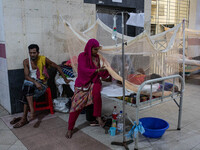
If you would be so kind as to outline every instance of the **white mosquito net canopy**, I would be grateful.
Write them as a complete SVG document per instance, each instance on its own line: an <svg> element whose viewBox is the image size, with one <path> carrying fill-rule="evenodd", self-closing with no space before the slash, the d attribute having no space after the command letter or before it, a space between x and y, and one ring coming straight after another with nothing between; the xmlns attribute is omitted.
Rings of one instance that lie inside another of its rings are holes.
<svg viewBox="0 0 200 150"><path fill-rule="evenodd" d="M179 63L178 59L169 60L169 58L175 55L179 55L180 51L182 52L182 44L183 40L182 27L181 23L175 27L157 35L153 36L149 36L144 32L139 35L135 37L124 36L124 40L125 44L124 46L125 62L125 84L126 88L132 91L137 91L141 80L147 80L155 77L153 75L162 77L180 73L179 72ZM98 51L101 59L101 64L105 66L113 78L117 80L122 81L122 37L120 33L117 33L117 39L115 42L112 38L112 34L113 30L111 29L98 19L96 20L95 24L83 32L78 31L71 26L70 23L63 19L66 27L66 40L67 50L72 60L76 60L79 54L83 51L86 44L89 39L93 38L97 39L102 46L102 50ZM72 61L72 65L75 72L77 72L77 61ZM178 85L178 81L176 81L175 85Z"/></svg>

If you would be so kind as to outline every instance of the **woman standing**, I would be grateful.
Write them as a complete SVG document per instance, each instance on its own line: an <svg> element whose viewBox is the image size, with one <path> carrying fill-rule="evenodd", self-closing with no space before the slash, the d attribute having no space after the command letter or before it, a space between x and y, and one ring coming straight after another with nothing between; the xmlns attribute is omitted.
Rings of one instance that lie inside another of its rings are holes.
<svg viewBox="0 0 200 150"><path fill-rule="evenodd" d="M100 78L100 77L105 78L109 76L108 72L104 67L100 67L100 62L99 55L97 54L99 49L101 49L101 47L96 39L90 39L87 43L85 47L84 52L80 53L78 59L78 76L75 82L75 90L74 95L72 98L72 104L69 117L68 126L68 131L66 135L67 139L72 137L72 131L74 127L76 121L79 115L83 108L92 104L93 104L94 108L93 116L95 117L98 122L100 126L104 126L104 123L101 118L101 112L102 106L101 93L100 93L102 85Z"/></svg>

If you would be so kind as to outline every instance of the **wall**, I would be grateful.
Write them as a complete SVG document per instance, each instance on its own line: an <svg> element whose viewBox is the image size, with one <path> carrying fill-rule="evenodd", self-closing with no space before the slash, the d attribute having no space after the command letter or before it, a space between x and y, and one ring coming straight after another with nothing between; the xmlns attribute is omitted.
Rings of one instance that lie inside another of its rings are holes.
<svg viewBox="0 0 200 150"><path fill-rule="evenodd" d="M199 30L200 30L200 0L198 0L197 3L197 12L196 25L196 29Z"/></svg>
<svg viewBox="0 0 200 150"><path fill-rule="evenodd" d="M189 23L189 29L200 30L200 0L190 0L190 6ZM187 40L189 41L188 44L189 44L188 47L188 52L189 50L188 56L191 57L200 56L200 37L196 38L192 38Z"/></svg>
<svg viewBox="0 0 200 150"><path fill-rule="evenodd" d="M200 30L200 0L191 0L190 3L190 7L189 22L189 28L191 29Z"/></svg>
<svg viewBox="0 0 200 150"><path fill-rule="evenodd" d="M20 97L20 92L23 81L23 67L22 63L25 58L27 58L28 50L27 48L29 44L34 43L38 44L40 48L40 54L45 55L53 61L59 64L63 61L69 59L68 55L66 52L67 44L66 46L65 36L70 36L65 33L65 28L63 23L58 16L61 15L72 24L75 29L82 31L86 29L93 24L96 18L95 5L91 4L84 4L82 0L14 0L2 0L3 4L3 8L5 33L5 37L8 67L9 80L11 101L12 105L12 113L18 112L22 109L16 109L16 107L20 107L17 101Z"/></svg>
<svg viewBox="0 0 200 150"><path fill-rule="evenodd" d="M40 48L40 53L48 57L57 63L59 63L67 59L68 54L64 52L66 47L65 42L65 29L63 24L59 17L61 15L72 24L73 24L75 28L79 30L83 30L90 26L94 22L95 18L95 6L90 4L84 4L82 0L14 0L3 0L3 9L5 21L4 20L5 28L5 32L7 52L8 64L8 69L10 70L22 68L22 63L23 59L27 57L27 48L29 44L33 43L37 43Z"/></svg>
<svg viewBox="0 0 200 150"><path fill-rule="evenodd" d="M11 113L10 100L9 92L8 77L7 67L6 50L5 45L4 28L4 23L3 25L4 20L2 8L2 0L0 0L0 105L2 105L7 111Z"/></svg>
<svg viewBox="0 0 200 150"><path fill-rule="evenodd" d="M147 34L150 35L151 29L151 1L149 0L145 0L144 3L144 28Z"/></svg>

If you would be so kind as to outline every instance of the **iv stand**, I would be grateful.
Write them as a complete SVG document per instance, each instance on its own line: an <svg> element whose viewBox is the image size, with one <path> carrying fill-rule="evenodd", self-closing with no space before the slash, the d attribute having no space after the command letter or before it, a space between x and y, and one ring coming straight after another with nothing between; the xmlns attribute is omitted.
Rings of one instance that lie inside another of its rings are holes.
<svg viewBox="0 0 200 150"><path fill-rule="evenodd" d="M122 71L123 83L122 81L123 85L123 141L121 142L111 142L111 145L125 146L123 147L127 150L129 150L128 146L126 146L133 142L133 140L126 141L125 136L125 75L124 66L125 62L124 49L124 12L120 12L122 13Z"/></svg>

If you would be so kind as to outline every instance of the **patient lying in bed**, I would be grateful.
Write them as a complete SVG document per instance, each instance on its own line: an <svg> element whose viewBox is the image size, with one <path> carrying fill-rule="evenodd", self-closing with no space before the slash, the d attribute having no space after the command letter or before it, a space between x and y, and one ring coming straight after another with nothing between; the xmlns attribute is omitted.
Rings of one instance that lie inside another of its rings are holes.
<svg viewBox="0 0 200 150"><path fill-rule="evenodd" d="M145 75L145 73L143 69L141 68L137 69L137 70L135 74L132 74L128 75L128 81L134 84L139 85L143 83L145 81L151 79L161 78L161 76L157 74ZM165 82L164 86L164 90L167 91L172 91L173 89L173 84L168 82ZM162 85L163 87L162 83L158 83L160 84L160 86L157 91L161 91L162 89ZM178 90L178 88L175 84L174 89L175 92L179 91Z"/></svg>

